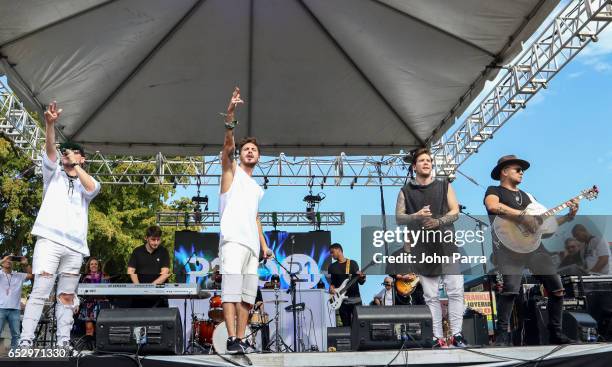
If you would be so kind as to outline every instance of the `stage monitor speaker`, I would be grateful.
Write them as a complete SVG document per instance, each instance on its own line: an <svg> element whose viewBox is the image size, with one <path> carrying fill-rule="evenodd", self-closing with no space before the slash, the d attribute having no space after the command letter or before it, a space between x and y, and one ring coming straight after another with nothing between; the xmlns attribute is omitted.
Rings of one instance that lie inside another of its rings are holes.
<svg viewBox="0 0 612 367"><path fill-rule="evenodd" d="M564 311L563 316L563 331L565 335L574 340L581 342L597 342L598 338L597 327L597 322L588 313L582 312Z"/></svg>
<svg viewBox="0 0 612 367"><path fill-rule="evenodd" d="M487 316L470 309L468 309L464 316L462 329L464 337L471 346L485 346L489 345L488 325Z"/></svg>
<svg viewBox="0 0 612 367"><path fill-rule="evenodd" d="M351 327L327 327L327 346L328 350L331 348L335 348L335 351L351 351Z"/></svg>
<svg viewBox="0 0 612 367"><path fill-rule="evenodd" d="M356 306L352 323L352 346L354 350L399 349L403 344L408 348L428 346L433 337L431 312L427 306L398 305L381 307Z"/></svg>
<svg viewBox="0 0 612 367"><path fill-rule="evenodd" d="M151 354L182 354L184 348L182 326L178 309L174 308L139 308L137 309L104 309L100 311L96 324L96 346L98 351L113 352L125 352L134 353L138 351L140 355ZM138 340L142 345L138 349Z"/></svg>

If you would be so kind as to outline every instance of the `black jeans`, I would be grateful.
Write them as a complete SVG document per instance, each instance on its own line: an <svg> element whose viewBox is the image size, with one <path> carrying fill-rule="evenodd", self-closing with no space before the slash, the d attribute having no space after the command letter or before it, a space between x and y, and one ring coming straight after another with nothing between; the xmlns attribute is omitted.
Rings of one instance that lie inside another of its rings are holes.
<svg viewBox="0 0 612 367"><path fill-rule="evenodd" d="M350 327L352 323L353 313L354 315L355 306L360 305L361 305L361 302L354 304L341 303L343 304L339 307L339 312L342 323L342 326L349 327Z"/></svg>
<svg viewBox="0 0 612 367"><path fill-rule="evenodd" d="M510 317L515 299L519 292L521 284L523 270L526 268L530 269L536 279L543 284L544 287L549 294L547 307L549 318L548 328L551 333L560 333L562 329L561 327L563 304L563 296L554 295L554 292L564 291L560 276L556 274L556 270L550 254L541 246L533 252L524 254L518 254L502 247L496 248L496 255L498 268L503 277L503 288L502 293L498 296L497 313L498 311L497 332L504 332L508 330Z"/></svg>

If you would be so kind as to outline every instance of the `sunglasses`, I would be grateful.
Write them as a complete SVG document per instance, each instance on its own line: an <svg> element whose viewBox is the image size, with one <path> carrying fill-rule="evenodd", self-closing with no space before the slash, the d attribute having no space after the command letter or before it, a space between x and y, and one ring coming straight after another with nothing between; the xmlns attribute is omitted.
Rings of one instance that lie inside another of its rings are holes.
<svg viewBox="0 0 612 367"><path fill-rule="evenodd" d="M392 286L392 284L386 283L381 283L382 285L387 286Z"/></svg>

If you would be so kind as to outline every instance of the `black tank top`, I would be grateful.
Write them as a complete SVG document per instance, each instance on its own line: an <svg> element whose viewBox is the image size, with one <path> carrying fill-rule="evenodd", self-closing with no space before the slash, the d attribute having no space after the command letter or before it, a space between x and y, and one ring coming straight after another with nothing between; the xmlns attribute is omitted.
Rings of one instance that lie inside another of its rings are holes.
<svg viewBox="0 0 612 367"><path fill-rule="evenodd" d="M412 181L405 185L402 189L405 201L406 214L414 214L423 208L423 206L429 205L432 216L434 219L442 217L448 213L449 209L447 197L449 182L445 179L441 180L434 180L430 184L422 185ZM417 260L421 258L422 254L429 255L437 254L443 256L449 256L458 250L454 243L454 236L452 240L448 242L434 241L421 241L410 251L417 256ZM443 268L441 264L416 264L417 273L424 275L439 275L443 273ZM423 231L421 222L417 221L407 226L409 230L419 230ZM452 223L435 229L444 232L449 231L454 234L454 226Z"/></svg>

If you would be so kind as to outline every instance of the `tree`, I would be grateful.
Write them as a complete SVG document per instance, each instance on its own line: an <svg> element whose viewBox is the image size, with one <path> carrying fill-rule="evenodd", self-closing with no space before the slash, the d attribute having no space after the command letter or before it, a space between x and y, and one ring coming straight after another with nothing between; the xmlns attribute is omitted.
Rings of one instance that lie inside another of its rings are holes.
<svg viewBox="0 0 612 367"><path fill-rule="evenodd" d="M35 174L35 166L28 157L22 155L7 137L0 135L0 244L0 254L5 253L21 254L22 249L32 249L35 241L30 232L32 227L42 199L42 177Z"/></svg>

